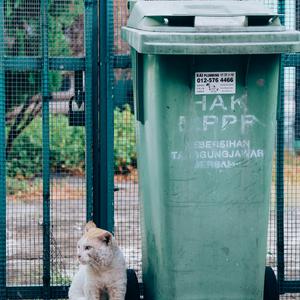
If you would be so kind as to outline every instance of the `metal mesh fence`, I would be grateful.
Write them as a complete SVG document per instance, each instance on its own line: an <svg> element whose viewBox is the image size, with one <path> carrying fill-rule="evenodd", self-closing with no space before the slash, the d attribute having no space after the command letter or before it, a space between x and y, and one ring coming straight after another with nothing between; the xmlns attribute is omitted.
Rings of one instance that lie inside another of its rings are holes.
<svg viewBox="0 0 300 300"><path fill-rule="evenodd" d="M300 280L299 257L299 233L300 225L299 221L298 194L299 192L297 178L299 159L296 146L295 140L297 128L295 122L295 104L298 100L298 96L295 90L295 68L288 68L285 72L285 98L284 117L285 115L284 130L285 146L283 155L284 155L284 215L284 254L285 268L284 272L285 280Z"/></svg>
<svg viewBox="0 0 300 300"><path fill-rule="evenodd" d="M1 73L4 69L5 89L1 91L1 109L6 109L5 122L6 144L6 272L0 274L8 288L7 297L11 299L56 299L66 294L65 290L53 288L68 286L77 268L75 256L77 242L82 233L82 227L86 218L86 138L84 106L85 95L84 66L80 60L71 60L84 56L84 0L46 1L6 0L0 3L5 17L1 29L4 34L0 50L0 56L6 55L5 61L1 58Z"/></svg>
<svg viewBox="0 0 300 300"><path fill-rule="evenodd" d="M141 249L139 216L140 208L138 194L138 182L136 164L135 135L135 119L133 113L133 103L132 86L130 70L126 70L115 69L116 83L114 97L114 137L115 165L115 230L116 236L123 250L129 267L135 269L140 276L141 272Z"/></svg>
<svg viewBox="0 0 300 300"><path fill-rule="evenodd" d="M70 106L72 111L80 105L80 99L75 99L75 91L78 86L83 86L82 80L82 76L78 76L76 72L51 72L50 75L60 77L61 85L52 91L52 100L50 103L50 150L52 150L52 155L50 159L51 167L50 193L51 213L51 231L50 235L51 255L51 285L65 285L69 284L77 268L76 257L76 244L82 233L82 227L86 214L86 205L85 201L86 197L85 170L85 132L84 127L80 126L84 120L84 116L79 112L70 118Z"/></svg>
<svg viewBox="0 0 300 300"><path fill-rule="evenodd" d="M67 0L61 0L59 1L49 1L49 52L50 56L83 56L84 54L84 7L84 0L77 0L73 1Z"/></svg>
<svg viewBox="0 0 300 300"><path fill-rule="evenodd" d="M6 157L6 230L6 282L7 287L40 286L46 283L42 279L49 273L51 287L68 285L77 268L75 257L76 243L82 233L82 226L90 209L86 203L87 193L87 181L86 146L91 137L84 127L90 128L90 121L85 119L84 100L90 91L90 73L84 73L79 61L69 63L67 69L65 57L78 58L85 57L84 40L93 38L90 31L84 36L86 18L83 0L48 1L47 10L48 54L58 59L50 61L50 72L46 75L36 57L44 57L43 28L41 20L42 1L32 0L2 0L4 18L0 19L0 26L4 27L4 38L0 39L0 96L2 101L0 105L0 124L5 106L5 131L6 149L0 148L0 161ZM125 25L128 17L127 0L114 0L114 7L114 149L114 183L115 235L125 255L128 267L136 269L141 280L141 249L139 215L138 183L136 159L131 72L128 62L129 48L121 39L120 28ZM284 228L285 280L300 280L299 257L299 235L298 174L300 146L299 82L298 67L285 68L284 95L284 139L279 138L277 143L284 143ZM274 167L267 261L275 270L277 265L276 234L276 161L274 158ZM300 3L290 0L285 2L286 26L290 28L300 27L297 13ZM44 178L45 150L48 146L49 178ZM300 299L300 294L286 294L280 299ZM276 11L278 3L270 0L265 2ZM290 60L290 65L300 65L296 56ZM4 183L3 166L0 172L0 183ZM57 299L61 292L53 290L52 297ZM49 187L50 197L48 202L45 184ZM5 189L1 189L0 198L3 203ZM49 145L45 144L45 133L49 135ZM4 54L8 57L4 73ZM48 81L48 90L45 91L45 81ZM32 299L42 298L33 294Z"/></svg>
<svg viewBox="0 0 300 300"><path fill-rule="evenodd" d="M4 0L5 18L5 54L15 56L36 56L41 54L41 49L40 45L41 35L40 12L40 1L34 1L26 0L18 2L11 0Z"/></svg>
<svg viewBox="0 0 300 300"><path fill-rule="evenodd" d="M284 223L284 262L285 266L284 271L284 280L291 281L300 280L300 270L299 266L300 262L299 253L300 249L299 242L300 223L298 197L299 197L298 178L299 155L298 144L298 125L299 89L300 83L299 78L299 67L291 67L285 68L284 91L284 150L283 154L284 160L284 178L283 182L284 188L284 208L283 213ZM285 2L286 22L287 27L292 28L300 29L300 1L289 1ZM295 56L290 62L290 66L299 66L299 57ZM296 293L290 297L300 297Z"/></svg>
<svg viewBox="0 0 300 300"><path fill-rule="evenodd" d="M86 156L87 143L92 143L86 133L92 125L89 118L86 123L84 108L89 99L85 98L85 86L89 93L90 85L85 85L84 71L50 71L51 100L49 104L50 166L50 201L51 205L50 254L50 270L51 286L66 286L70 284L73 276L78 268L76 258L76 244L82 234L82 226L86 218L88 208L86 204L87 195ZM73 1L66 0L49 2L49 15L54 17L49 17L49 55L53 57L81 57L85 56L84 43L84 38L90 41L92 32L86 31L86 36L84 36L85 31L84 22L90 27L91 20L87 20L88 16L84 11L84 0ZM90 74L86 69L86 77L90 79ZM58 298L59 293L53 293L54 297ZM70 69L75 68L71 63ZM51 80L55 83L51 85Z"/></svg>
<svg viewBox="0 0 300 300"><path fill-rule="evenodd" d="M135 125L132 84L130 68L114 68L114 78L115 82L114 89L114 150L115 154L114 158L115 180L115 195L114 199L115 205L115 231L116 237L125 255L128 267L136 270L139 278L141 281L141 248L140 225L140 207L138 195L138 183L136 159L135 138ZM121 27L126 24L129 13L127 6L127 1L121 0L114 0L114 53L116 57L115 66L126 65L129 53L129 47L121 38Z"/></svg>
<svg viewBox="0 0 300 300"><path fill-rule="evenodd" d="M279 127L278 138L279 148L278 155L280 158L278 162L281 166L279 170L281 173L280 179L277 184L283 192L283 199L278 211L281 220L279 223L278 229L284 238L278 241L280 244L283 243L283 250L280 258L284 263L284 267L282 274L284 281L281 286L285 287L285 282L294 282L300 279L299 260L299 246L297 241L299 240L299 216L297 200L298 196L297 179L297 172L299 161L296 144L297 137L296 110L298 99L298 94L297 90L300 83L297 78L297 68L293 67L285 67L284 72L284 80L282 84L282 113L281 130ZM296 1L286 1L283 9L285 13L285 24L288 29L299 29L298 21L299 15L299 3ZM286 294L283 299L295 299L299 298L299 294ZM294 66L299 64L298 58L294 57L287 65Z"/></svg>
<svg viewBox="0 0 300 300"><path fill-rule="evenodd" d="M24 285L41 284L42 278L42 205L42 193L41 166L36 167L33 159L39 157L41 160L42 152L41 147L34 149L32 143L26 133L31 118L30 127L34 128L41 118L41 99L39 93L41 87L39 81L33 80L31 86L28 81L28 77L39 77L40 73L33 73L8 71L6 74L6 99L7 103L6 124L7 140L6 138L7 174L7 254L8 258L7 265L7 285ZM33 97L37 98L32 101Z"/></svg>

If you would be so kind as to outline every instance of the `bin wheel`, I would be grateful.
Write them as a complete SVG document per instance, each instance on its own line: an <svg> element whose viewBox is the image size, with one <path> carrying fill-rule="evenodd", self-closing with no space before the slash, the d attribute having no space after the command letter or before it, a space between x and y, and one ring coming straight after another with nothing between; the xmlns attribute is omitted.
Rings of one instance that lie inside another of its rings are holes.
<svg viewBox="0 0 300 300"><path fill-rule="evenodd" d="M264 292L264 300L279 300L279 293L277 280L274 272L272 268L270 267L266 267L265 269L265 273Z"/></svg>
<svg viewBox="0 0 300 300"><path fill-rule="evenodd" d="M140 295L139 284L135 271L131 269L127 269L127 287L125 300L140 300Z"/></svg>

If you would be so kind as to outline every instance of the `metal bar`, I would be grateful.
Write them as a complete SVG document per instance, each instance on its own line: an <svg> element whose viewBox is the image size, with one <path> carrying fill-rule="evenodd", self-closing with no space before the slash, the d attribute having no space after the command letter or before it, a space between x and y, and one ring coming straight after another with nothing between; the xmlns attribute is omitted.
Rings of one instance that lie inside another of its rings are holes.
<svg viewBox="0 0 300 300"><path fill-rule="evenodd" d="M297 62L298 63L296 67L295 68L295 111L294 130L294 147L296 152L299 153L300 149L300 67L299 60L297 60L300 56L298 56L294 62L294 63ZM300 30L300 0L296 0L295 4L296 30Z"/></svg>
<svg viewBox="0 0 300 300"><path fill-rule="evenodd" d="M130 55L114 55L113 60L113 64L114 68L119 68L124 69L131 68L131 59Z"/></svg>
<svg viewBox="0 0 300 300"><path fill-rule="evenodd" d="M5 70L31 71L35 71L42 70L43 59L39 57L23 57L5 56L4 59L3 66ZM64 70L70 71L85 70L85 58L60 57L49 57L49 70L59 70L63 71Z"/></svg>
<svg viewBox="0 0 300 300"><path fill-rule="evenodd" d="M85 0L85 67L85 118L86 140L86 171L85 169L86 177L86 219L91 221L93 214L93 209L92 205L93 201L93 150L95 151L97 149L93 149L93 130L91 118L93 111L93 68L95 61L93 61L93 39L96 37L93 37L93 12L96 8L97 2L92 0Z"/></svg>
<svg viewBox="0 0 300 300"><path fill-rule="evenodd" d="M277 141L276 150L277 154L276 169L276 187L277 209L277 269L278 273L277 274L279 286L279 290L281 291L284 280L284 92L284 56L282 56L281 63L280 72L279 95L279 104L277 118ZM285 0L278 0L278 12L283 25L285 21Z"/></svg>
<svg viewBox="0 0 300 300"><path fill-rule="evenodd" d="M16 71L14 70L23 71L30 71L41 70L42 68L42 58L38 57L31 57L11 56L5 56L4 59L4 66L5 70L9 70Z"/></svg>
<svg viewBox="0 0 300 300"><path fill-rule="evenodd" d="M63 70L72 71L81 71L85 70L85 58L64 57L50 57L49 60L49 69L52 70L58 70L65 71Z"/></svg>
<svg viewBox="0 0 300 300"><path fill-rule="evenodd" d="M300 293L300 281L298 280L294 280L296 281L287 281L283 282L282 286L281 287L281 293Z"/></svg>
<svg viewBox="0 0 300 300"><path fill-rule="evenodd" d="M297 54L288 54L284 55L284 63L285 67L289 67L300 66L300 53L295 53Z"/></svg>
<svg viewBox="0 0 300 300"><path fill-rule="evenodd" d="M40 70L42 69L42 57L32 57L28 56L24 57L20 56L4 56L3 60L3 66L5 70L31 71ZM85 58L65 57L49 57L49 70L57 70L76 71L85 70ZM131 60L129 55L115 55L113 58L113 68L120 68L122 69L131 68ZM98 41L94 39L94 43Z"/></svg>
<svg viewBox="0 0 300 300"><path fill-rule="evenodd" d="M278 0L278 12L281 23L282 24L284 25L285 23L285 0Z"/></svg>
<svg viewBox="0 0 300 300"><path fill-rule="evenodd" d="M0 215L0 299L6 299L6 152L5 145L6 135L5 130L6 126L5 121L5 99L6 101L5 92L5 74L3 66L5 50L4 39L4 1L0 0L0 142L0 208L1 206Z"/></svg>
<svg viewBox="0 0 300 300"><path fill-rule="evenodd" d="M99 3L99 75L99 95L100 115L98 136L99 144L99 157L98 162L99 164L97 177L95 179L94 186L99 186L98 196L98 200L94 201L94 222L101 228L107 229L107 213L106 215L107 207L107 159L107 77L106 79L107 71L107 4L107 0L104 0Z"/></svg>
<svg viewBox="0 0 300 300"><path fill-rule="evenodd" d="M50 160L50 152L49 129L49 101L50 97L49 84L49 62L48 55L49 57L48 48L48 0L41 0L41 15L42 37L42 125L43 147L42 151L43 157L43 228L43 299L47 300L51 298L50 291L50 283L51 277L50 270L51 266L50 245L50 166L49 168Z"/></svg>
<svg viewBox="0 0 300 300"><path fill-rule="evenodd" d="M100 66L99 83L100 91L99 95L100 101L100 128L99 132L100 150L100 159L99 176L98 174L99 181L94 183L99 185L100 189L99 194L99 200L94 202L94 220L99 226L113 232L114 217L113 210L113 127L113 110L112 95L113 73L113 34L114 30L113 17L113 0L105 0L99 2L99 52Z"/></svg>
<svg viewBox="0 0 300 300"><path fill-rule="evenodd" d="M34 299L43 299L44 295L43 286L22 286L18 287L7 287L6 290L7 298L0 298L3 299ZM68 286L51 286L49 291L51 299L63 299L68 297Z"/></svg>
<svg viewBox="0 0 300 300"><path fill-rule="evenodd" d="M107 137L107 223L107 229L112 232L114 231L114 125L113 102L113 97L114 75L113 67L114 47L114 0L107 0L107 53L107 67L106 65L107 73Z"/></svg>
<svg viewBox="0 0 300 300"><path fill-rule="evenodd" d="M276 195L277 203L276 201L277 209L277 268L278 272L277 275L280 288L284 280L284 92L283 94L284 84L283 75L284 69L282 65L281 67L280 78L279 99L277 119L277 138L276 151L277 155L276 166Z"/></svg>
<svg viewBox="0 0 300 300"><path fill-rule="evenodd" d="M100 161L99 163L100 158L100 154L99 135L98 136L99 128L99 79L98 81L99 75L99 53L98 53L100 45L99 44L99 38L98 17L98 9L94 10L94 15L93 24L95 29L98 29L94 33L97 38L94 39L93 49L94 53L94 61L97 61L97 69L93 71L96 73L93 77L93 85L97 87L96 92L94 96L93 107L92 123L94 135L93 133L93 165L95 166L93 169L93 219L95 223L99 225L98 215L98 210L100 195L99 177L100 171L99 173Z"/></svg>

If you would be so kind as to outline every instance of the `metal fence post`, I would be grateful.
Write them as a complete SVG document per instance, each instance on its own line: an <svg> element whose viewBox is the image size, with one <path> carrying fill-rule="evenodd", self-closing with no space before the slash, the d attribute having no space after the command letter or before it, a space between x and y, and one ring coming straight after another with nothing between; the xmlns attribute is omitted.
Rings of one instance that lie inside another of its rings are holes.
<svg viewBox="0 0 300 300"><path fill-rule="evenodd" d="M279 286L281 292L281 287L284 280L284 55L282 55L280 73L279 96L279 104L277 118L277 145L276 154L277 152L276 161L276 189L277 211L277 266L278 274L277 274ZM282 15L280 18L283 25L285 21L285 0L278 0L278 13Z"/></svg>
<svg viewBox="0 0 300 300"><path fill-rule="evenodd" d="M99 106L100 110L99 117L99 129L98 133L99 147L99 169L96 180L93 183L99 187L99 193L96 197L94 203L94 219L97 225L108 230L113 231L114 216L113 213L113 177L114 173L113 166L113 134L114 134L112 93L113 77L113 41L114 37L113 12L113 1L109 0L104 0L99 2L99 78Z"/></svg>
<svg viewBox="0 0 300 300"><path fill-rule="evenodd" d="M50 299L50 282L51 278L50 271L51 266L50 232L50 151L49 128L49 102L50 98L49 83L49 64L48 41L48 0L42 0L41 5L41 15L42 37L42 125L43 147L42 151L43 157L43 228L43 295L44 299Z"/></svg>
<svg viewBox="0 0 300 300"><path fill-rule="evenodd" d="M96 151L93 148L93 135L92 118L93 101L95 101L93 91L93 65L97 64L97 62L93 60L93 41L96 37L93 34L93 14L96 1L92 0L85 0L85 119L86 141L86 158L85 156L86 164L85 170L86 182L86 219L91 221L93 214L93 167L93 151Z"/></svg>
<svg viewBox="0 0 300 300"><path fill-rule="evenodd" d="M300 89L300 67L298 66L299 67L295 67L295 95L295 118L294 131L295 139L294 143L295 143L294 147L296 152L300 153ZM300 30L300 1L296 0L295 3L295 8L296 30Z"/></svg>
<svg viewBox="0 0 300 300"><path fill-rule="evenodd" d="M0 62L0 142L0 205L1 209L0 210L0 299L6 299L6 156L5 141L6 137L5 130L6 125L5 120L5 83L4 60L5 51L4 38L4 1L0 0Z"/></svg>

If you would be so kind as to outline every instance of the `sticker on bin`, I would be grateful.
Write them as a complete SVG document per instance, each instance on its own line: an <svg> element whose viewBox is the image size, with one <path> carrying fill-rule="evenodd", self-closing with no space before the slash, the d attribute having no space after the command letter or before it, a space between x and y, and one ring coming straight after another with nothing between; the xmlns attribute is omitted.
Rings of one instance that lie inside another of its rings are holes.
<svg viewBox="0 0 300 300"><path fill-rule="evenodd" d="M236 72L195 72L195 94L198 95L219 94L236 94Z"/></svg>

